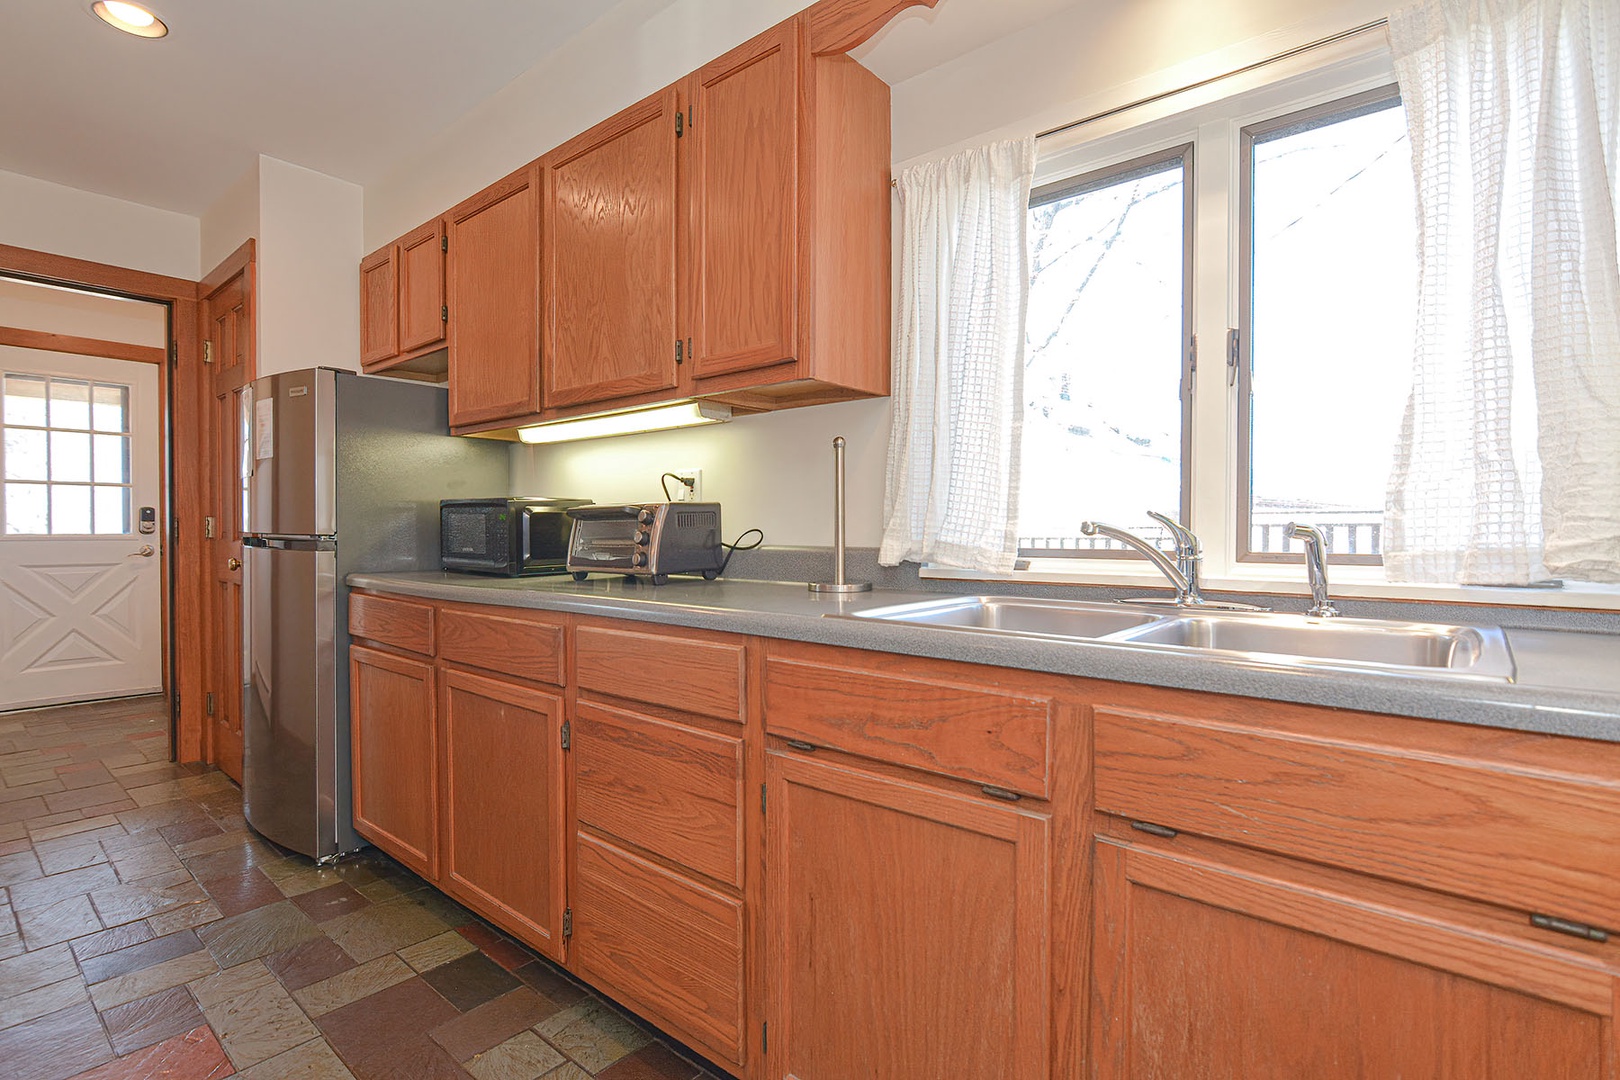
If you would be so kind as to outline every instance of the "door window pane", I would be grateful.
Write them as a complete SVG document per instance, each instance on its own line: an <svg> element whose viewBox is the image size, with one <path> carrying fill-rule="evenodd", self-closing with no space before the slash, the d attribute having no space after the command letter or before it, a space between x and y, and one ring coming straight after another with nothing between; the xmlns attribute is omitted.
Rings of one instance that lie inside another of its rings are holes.
<svg viewBox="0 0 1620 1080"><path fill-rule="evenodd" d="M129 489L125 487L95 486L94 490L94 532L98 534L120 534L129 533Z"/></svg>
<svg viewBox="0 0 1620 1080"><path fill-rule="evenodd" d="M93 389L92 419L94 430L108 432L128 432L128 388L123 386L96 384Z"/></svg>
<svg viewBox="0 0 1620 1080"><path fill-rule="evenodd" d="M5 483L5 533L37 535L49 533L48 490L45 484Z"/></svg>
<svg viewBox="0 0 1620 1080"><path fill-rule="evenodd" d="M7 374L3 381L4 406L0 416L7 425L15 424L43 427L47 424L46 397L46 379L35 376Z"/></svg>
<svg viewBox="0 0 1620 1080"><path fill-rule="evenodd" d="M87 430L90 426L90 384L86 382L52 379L50 385L50 404L49 419L51 427Z"/></svg>
<svg viewBox="0 0 1620 1080"><path fill-rule="evenodd" d="M5 478L11 480L34 480L43 481L48 479L47 432L40 430L7 428L4 437Z"/></svg>
<svg viewBox="0 0 1620 1080"><path fill-rule="evenodd" d="M52 431L50 442L50 480L58 482L89 482L91 478L91 437L88 433Z"/></svg>
<svg viewBox="0 0 1620 1080"><path fill-rule="evenodd" d="M1081 537L1080 523L1091 518L1153 534L1160 530L1144 513L1152 508L1179 517L1183 506L1183 385L1186 327L1188 157L1185 148L1036 192L1030 212L1031 272L1027 328L1019 526L1020 546L1027 555L1061 555L1106 548L1116 557L1121 550L1106 539Z"/></svg>
<svg viewBox="0 0 1620 1080"><path fill-rule="evenodd" d="M50 489L51 499L51 514L50 531L53 535L68 534L88 534L92 532L91 491L90 486L64 485L52 484Z"/></svg>
<svg viewBox="0 0 1620 1080"><path fill-rule="evenodd" d="M129 437L121 435L94 435L93 440L93 479L99 484L124 484L130 482Z"/></svg>
<svg viewBox="0 0 1620 1080"><path fill-rule="evenodd" d="M1332 555L1379 556L1385 494L1411 378L1417 273L1414 194L1405 117L1398 98L1388 97L1290 124L1286 119L1254 135L1252 159L1252 273L1248 418L1248 554L1300 551L1283 536L1285 523L1295 519L1322 527Z"/></svg>
<svg viewBox="0 0 1620 1080"><path fill-rule="evenodd" d="M5 373L0 379L0 477L4 480L3 515L6 534L128 534L131 530L132 437L130 433L130 387L23 373Z"/></svg>

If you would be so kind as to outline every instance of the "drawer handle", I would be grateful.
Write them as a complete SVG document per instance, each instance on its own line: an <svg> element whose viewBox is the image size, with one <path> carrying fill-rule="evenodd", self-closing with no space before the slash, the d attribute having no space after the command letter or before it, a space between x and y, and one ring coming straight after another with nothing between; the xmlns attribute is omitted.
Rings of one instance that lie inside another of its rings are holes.
<svg viewBox="0 0 1620 1080"><path fill-rule="evenodd" d="M1607 942L1610 936L1608 931L1574 921L1543 914L1533 913L1528 917L1532 926L1599 943Z"/></svg>
<svg viewBox="0 0 1620 1080"><path fill-rule="evenodd" d="M1155 836L1168 839L1177 837L1179 833L1175 829L1145 821L1131 821L1131 828Z"/></svg>
<svg viewBox="0 0 1620 1080"><path fill-rule="evenodd" d="M816 748L814 744L801 740L789 738L785 740L787 745L793 749L803 752L813 752Z"/></svg>
<svg viewBox="0 0 1620 1080"><path fill-rule="evenodd" d="M1019 794L1006 789L989 785L981 785L981 790L985 795L1004 800L1015 802L1021 800L1022 796Z"/></svg>

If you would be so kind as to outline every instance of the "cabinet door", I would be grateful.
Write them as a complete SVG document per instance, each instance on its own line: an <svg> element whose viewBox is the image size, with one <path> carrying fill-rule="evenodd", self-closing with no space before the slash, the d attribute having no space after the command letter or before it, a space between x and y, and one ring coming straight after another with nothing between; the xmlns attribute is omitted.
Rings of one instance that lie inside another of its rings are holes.
<svg viewBox="0 0 1620 1080"><path fill-rule="evenodd" d="M1185 1080L1365 1080L1376 1077L1422 1077L1431 1080L1615 1080L1612 1016L1620 981L1593 956L1529 944L1440 908L1408 910L1378 894L1359 895L1339 880L1312 878L1310 870L1248 872L1210 857L1178 857L1100 840L1097 846L1093 1055L1097 1080L1175 1077Z"/></svg>
<svg viewBox="0 0 1620 1080"><path fill-rule="evenodd" d="M449 340L449 420L452 427L529 415L539 409L539 205L537 168L531 164L453 208L448 216Z"/></svg>
<svg viewBox="0 0 1620 1080"><path fill-rule="evenodd" d="M769 366L797 356L798 215L797 22L789 22L760 36L700 69L693 79L690 107L694 291L694 374L699 378Z"/></svg>
<svg viewBox="0 0 1620 1080"><path fill-rule="evenodd" d="M551 959L562 960L563 948L565 796L561 745L562 699L556 695L444 668L445 813L444 884L448 891L484 912Z"/></svg>
<svg viewBox="0 0 1620 1080"><path fill-rule="evenodd" d="M769 1076L802 1080L936 1080L944 1076L993 1080L1036 1080L1049 1075L1048 878L1050 822L1039 814L860 770L772 753L768 762L767 833Z"/></svg>
<svg viewBox="0 0 1620 1080"><path fill-rule="evenodd" d="M442 341L446 337L444 232L442 220L435 219L402 238L398 244L399 352L410 352Z"/></svg>
<svg viewBox="0 0 1620 1080"><path fill-rule="evenodd" d="M394 244L389 244L368 256L360 263L361 365L370 365L396 356L399 352L396 285L397 249Z"/></svg>
<svg viewBox="0 0 1620 1080"><path fill-rule="evenodd" d="M439 798L437 775L437 735L434 712L435 678L433 664L358 646L350 646L350 659L353 814L356 831L429 881L437 878Z"/></svg>
<svg viewBox="0 0 1620 1080"><path fill-rule="evenodd" d="M673 87L643 101L553 151L542 160L545 183L543 262L546 300L544 402L547 408L600 401L675 387L676 94Z"/></svg>

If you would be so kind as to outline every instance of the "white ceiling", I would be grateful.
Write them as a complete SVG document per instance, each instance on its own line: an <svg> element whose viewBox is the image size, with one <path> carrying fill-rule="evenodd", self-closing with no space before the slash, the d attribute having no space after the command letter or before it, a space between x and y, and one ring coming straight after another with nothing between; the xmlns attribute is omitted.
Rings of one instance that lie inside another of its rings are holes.
<svg viewBox="0 0 1620 1080"><path fill-rule="evenodd" d="M619 0L154 0L152 7L172 28L167 38L147 41L114 31L89 13L90 0L24 0L9 3L0 49L0 169L194 216L206 210L262 153L362 185L382 177L419 142L445 128L611 9ZM887 81L896 83L1084 0L944 0L933 10L915 8L901 15L855 56ZM635 0L649 13L674 0Z"/></svg>

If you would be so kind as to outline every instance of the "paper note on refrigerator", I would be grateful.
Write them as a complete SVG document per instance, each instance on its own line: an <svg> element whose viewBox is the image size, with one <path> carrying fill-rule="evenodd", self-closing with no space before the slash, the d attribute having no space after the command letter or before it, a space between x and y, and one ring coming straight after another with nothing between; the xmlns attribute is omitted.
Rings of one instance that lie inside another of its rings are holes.
<svg viewBox="0 0 1620 1080"><path fill-rule="evenodd" d="M254 404L254 460L265 460L274 457L275 425L274 398L257 400Z"/></svg>

